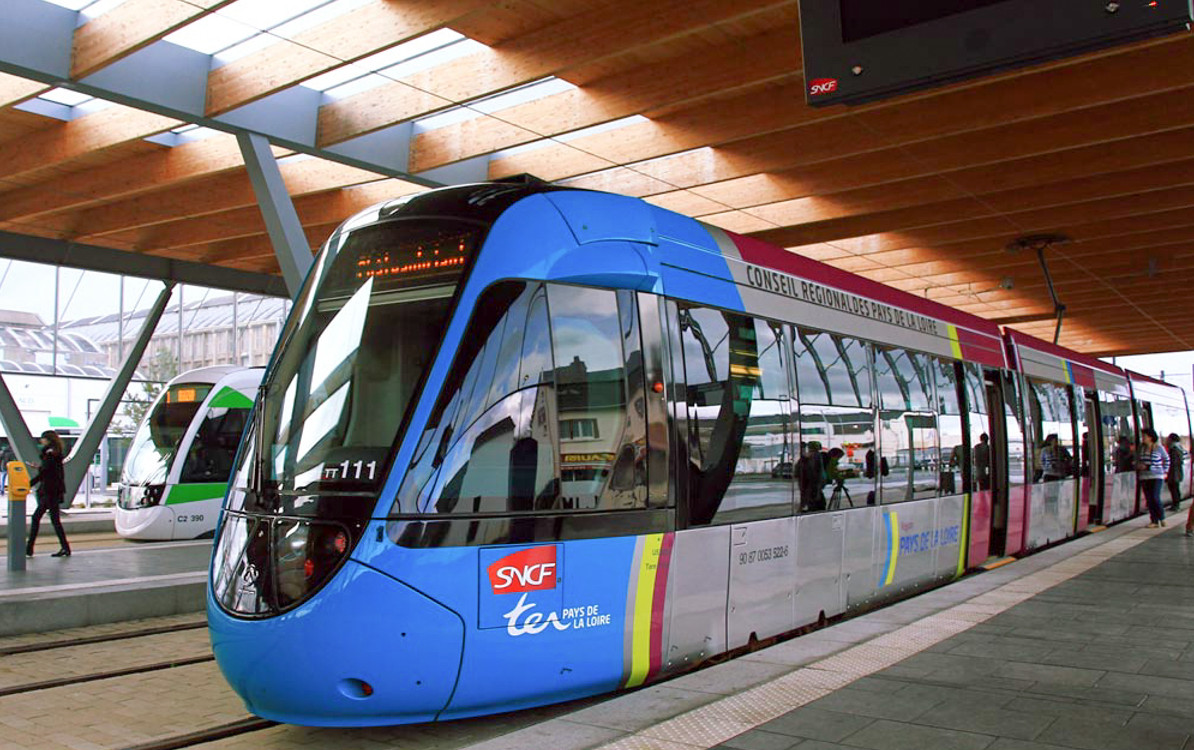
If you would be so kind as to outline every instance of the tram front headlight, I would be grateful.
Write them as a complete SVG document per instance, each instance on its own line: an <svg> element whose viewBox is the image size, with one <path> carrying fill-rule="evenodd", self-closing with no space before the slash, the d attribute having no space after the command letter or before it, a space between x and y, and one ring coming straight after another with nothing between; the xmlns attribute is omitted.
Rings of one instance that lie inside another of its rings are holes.
<svg viewBox="0 0 1194 750"><path fill-rule="evenodd" d="M141 507L152 507L160 504L164 490L164 485L147 485L143 491L140 503Z"/></svg>

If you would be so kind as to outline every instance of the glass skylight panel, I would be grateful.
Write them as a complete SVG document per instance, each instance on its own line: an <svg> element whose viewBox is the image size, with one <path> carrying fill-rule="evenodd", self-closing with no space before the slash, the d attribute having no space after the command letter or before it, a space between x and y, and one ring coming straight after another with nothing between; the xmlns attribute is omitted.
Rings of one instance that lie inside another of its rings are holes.
<svg viewBox="0 0 1194 750"><path fill-rule="evenodd" d="M266 48L282 40L278 37L270 33L259 33L239 43L215 53L214 58L217 67Z"/></svg>
<svg viewBox="0 0 1194 750"><path fill-rule="evenodd" d="M220 15L255 29L263 31L278 26L320 6L329 4L330 0L237 0L215 12Z"/></svg>
<svg viewBox="0 0 1194 750"><path fill-rule="evenodd" d="M81 21L85 22L104 14L112 10L127 0L94 0L81 11Z"/></svg>
<svg viewBox="0 0 1194 750"><path fill-rule="evenodd" d="M331 20L364 4L367 0L289 0L285 3L280 3L275 0L241 0L221 12L230 18L262 32L230 47L220 50L216 55L217 63L224 64L253 53L286 39L291 39L304 31Z"/></svg>
<svg viewBox="0 0 1194 750"><path fill-rule="evenodd" d="M112 102L98 98L91 98L72 107L72 118L85 116L116 105Z"/></svg>
<svg viewBox="0 0 1194 750"><path fill-rule="evenodd" d="M492 113L578 88L572 83L553 77L549 77L500 94L471 102L466 105L485 114Z"/></svg>
<svg viewBox="0 0 1194 750"><path fill-rule="evenodd" d="M415 121L415 130L423 132L478 118L479 117L577 88L575 85L554 77L550 77L497 95L471 101L444 111Z"/></svg>
<svg viewBox="0 0 1194 750"><path fill-rule="evenodd" d="M561 142L566 142L589 136L611 131L636 124L649 122L648 118L641 115L632 115L627 117L557 136L555 139Z"/></svg>
<svg viewBox="0 0 1194 750"><path fill-rule="evenodd" d="M481 117L482 113L465 106L456 106L441 112L414 121L415 132L424 132L475 119Z"/></svg>
<svg viewBox="0 0 1194 750"><path fill-rule="evenodd" d="M303 85L316 90L326 91L372 73L433 50L466 39L463 35L448 29L441 29L365 57L354 62L308 80Z"/></svg>
<svg viewBox="0 0 1194 750"><path fill-rule="evenodd" d="M471 54L489 49L485 44L464 38L458 41L445 45L387 68L377 71L383 76L393 79L399 79Z"/></svg>
<svg viewBox="0 0 1194 750"><path fill-rule="evenodd" d="M272 33L283 38L291 39L298 34L339 17L367 4L373 0L321 0L318 4L300 15L291 16L291 20L284 22L272 29ZM304 3L292 2L294 8L301 5L312 6L309 1Z"/></svg>
<svg viewBox="0 0 1194 750"><path fill-rule="evenodd" d="M222 131L206 127L196 126L177 135L177 141L178 145L195 141L202 140L222 134Z"/></svg>
<svg viewBox="0 0 1194 750"><path fill-rule="evenodd" d="M417 72L481 49L487 49L484 45L468 39L462 35L449 29L440 29L374 54L306 82L307 87L322 91L332 98L342 98L386 84L399 77Z"/></svg>
<svg viewBox="0 0 1194 750"><path fill-rule="evenodd" d="M259 33L257 29L223 15L219 12L215 12L186 25L165 37L166 41L206 54L212 54L238 44Z"/></svg>
<svg viewBox="0 0 1194 750"><path fill-rule="evenodd" d="M42 99L66 106L73 107L95 98L89 95L63 88L54 88L40 94L38 98Z"/></svg>
<svg viewBox="0 0 1194 750"><path fill-rule="evenodd" d="M93 2L95 0L48 0L53 4L75 11L81 10Z"/></svg>

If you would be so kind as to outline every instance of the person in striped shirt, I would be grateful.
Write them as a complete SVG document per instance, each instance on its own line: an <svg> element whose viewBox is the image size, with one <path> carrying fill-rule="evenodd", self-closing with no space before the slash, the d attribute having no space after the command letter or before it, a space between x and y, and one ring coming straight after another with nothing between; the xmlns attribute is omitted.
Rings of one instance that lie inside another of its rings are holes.
<svg viewBox="0 0 1194 750"><path fill-rule="evenodd" d="M1146 501L1150 517L1149 528L1165 525L1165 517L1161 497L1161 489L1169 469L1169 459L1168 452L1158 444L1158 435L1154 429L1145 427L1141 432L1142 437L1141 446L1137 459L1137 473Z"/></svg>

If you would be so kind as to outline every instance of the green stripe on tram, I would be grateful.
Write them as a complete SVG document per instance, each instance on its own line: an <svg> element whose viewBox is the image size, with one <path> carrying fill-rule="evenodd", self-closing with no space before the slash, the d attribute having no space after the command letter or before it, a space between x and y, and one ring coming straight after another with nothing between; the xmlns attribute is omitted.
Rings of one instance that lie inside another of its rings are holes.
<svg viewBox="0 0 1194 750"><path fill-rule="evenodd" d="M213 397L209 403L209 408L222 408L245 409L253 408L253 400L239 391L231 387L225 386Z"/></svg>
<svg viewBox="0 0 1194 750"><path fill-rule="evenodd" d="M222 481L217 483L191 483L171 486L164 504L173 505L215 499L222 499L227 492L227 483Z"/></svg>

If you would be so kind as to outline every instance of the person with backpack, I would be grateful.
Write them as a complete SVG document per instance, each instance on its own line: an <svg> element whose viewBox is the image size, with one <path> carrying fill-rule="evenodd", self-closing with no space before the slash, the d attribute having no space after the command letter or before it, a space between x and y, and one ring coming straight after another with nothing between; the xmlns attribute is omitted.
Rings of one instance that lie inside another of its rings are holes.
<svg viewBox="0 0 1194 750"><path fill-rule="evenodd" d="M31 480L30 487L39 486L37 497L38 506L31 519L29 537L27 544L26 555L32 557L41 519L48 512L62 548L52 557L68 557L72 554L61 520L60 513L61 505L65 497L64 459L65 447L61 437L54 430L47 430L40 435L39 442L41 446L41 462L38 475Z"/></svg>
<svg viewBox="0 0 1194 750"><path fill-rule="evenodd" d="M1180 444L1180 437L1175 433L1170 433L1166 439L1167 449L1169 460L1169 469L1166 479L1166 484L1169 490L1171 498L1170 510L1174 512L1179 511L1181 499L1181 483L1184 478L1184 471L1185 453Z"/></svg>
<svg viewBox="0 0 1194 750"><path fill-rule="evenodd" d="M1141 430L1141 446L1137 458L1137 473L1148 507L1150 518L1149 528L1165 525L1165 516L1161 498L1161 486L1167 476L1169 468L1169 456L1167 451L1158 444L1158 435L1154 429L1147 427Z"/></svg>

